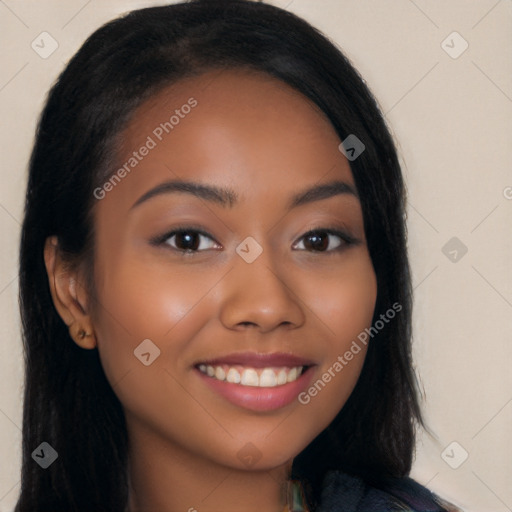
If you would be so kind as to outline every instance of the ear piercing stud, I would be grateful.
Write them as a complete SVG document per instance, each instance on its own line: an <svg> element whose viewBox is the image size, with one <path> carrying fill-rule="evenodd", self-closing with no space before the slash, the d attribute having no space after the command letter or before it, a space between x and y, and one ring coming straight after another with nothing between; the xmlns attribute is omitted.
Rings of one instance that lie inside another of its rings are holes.
<svg viewBox="0 0 512 512"><path fill-rule="evenodd" d="M91 334L86 332L84 329L80 329L78 333L78 337L82 340L86 337L90 337L91 335Z"/></svg>

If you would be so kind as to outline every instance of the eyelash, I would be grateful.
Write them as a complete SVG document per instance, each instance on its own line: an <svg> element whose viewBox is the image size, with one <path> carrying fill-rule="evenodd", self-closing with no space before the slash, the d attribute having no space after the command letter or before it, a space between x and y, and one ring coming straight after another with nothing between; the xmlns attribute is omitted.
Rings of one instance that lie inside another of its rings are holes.
<svg viewBox="0 0 512 512"><path fill-rule="evenodd" d="M159 247L166 246L176 252L186 255L191 255L203 252L206 250L185 250L172 247L167 241L175 235L182 233L195 233L206 237L217 243L211 235L198 226L189 225L179 226L163 235L155 237L150 240L151 245ZM333 226L323 226L309 230L300 237L299 241L311 235L318 233L324 233L336 236L340 238L342 242L339 246L333 249L322 251L318 251L303 249L299 249L300 251L316 253L330 255L338 253L343 250L348 246L357 244L360 241L347 233Z"/></svg>

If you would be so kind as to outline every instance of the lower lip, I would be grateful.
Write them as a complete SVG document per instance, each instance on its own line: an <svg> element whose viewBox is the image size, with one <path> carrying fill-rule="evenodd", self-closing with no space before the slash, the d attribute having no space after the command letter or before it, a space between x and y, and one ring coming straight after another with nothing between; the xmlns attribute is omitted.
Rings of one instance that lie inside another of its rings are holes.
<svg viewBox="0 0 512 512"><path fill-rule="evenodd" d="M294 401L297 397L310 383L313 373L313 366L310 366L302 373L298 379L292 382L273 387L267 387L245 386L216 379L205 374L196 368L198 374L208 386L236 406L255 411L271 411L284 407Z"/></svg>

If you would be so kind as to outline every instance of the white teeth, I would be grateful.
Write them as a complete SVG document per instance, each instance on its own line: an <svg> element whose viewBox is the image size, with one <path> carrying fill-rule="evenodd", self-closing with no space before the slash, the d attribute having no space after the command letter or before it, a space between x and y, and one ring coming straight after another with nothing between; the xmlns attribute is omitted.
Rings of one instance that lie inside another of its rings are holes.
<svg viewBox="0 0 512 512"><path fill-rule="evenodd" d="M225 380L226 375L222 367L220 366L219 366L215 368L215 378L222 381L223 380Z"/></svg>
<svg viewBox="0 0 512 512"><path fill-rule="evenodd" d="M198 367L201 372L211 377L221 381L226 381L230 383L254 387L273 387L283 385L295 381L302 374L304 367L300 366L296 367L266 368L260 369L248 368L244 368L238 365L236 368L225 365L214 366L210 365L200 364Z"/></svg>
<svg viewBox="0 0 512 512"><path fill-rule="evenodd" d="M241 379L240 373L235 369L234 368L230 368L227 374L226 378L227 382L234 383L240 383Z"/></svg>
<svg viewBox="0 0 512 512"><path fill-rule="evenodd" d="M281 385L286 383L287 381L287 374L285 370L283 369L281 369L278 374L277 377L277 385Z"/></svg>
<svg viewBox="0 0 512 512"><path fill-rule="evenodd" d="M298 375L297 368L292 368L289 372L287 378L287 382L292 382L296 380Z"/></svg>
<svg viewBox="0 0 512 512"><path fill-rule="evenodd" d="M262 387L272 387L276 386L277 382L277 378L275 372L268 368L264 369L259 378L259 386Z"/></svg>
<svg viewBox="0 0 512 512"><path fill-rule="evenodd" d="M250 386L258 386L259 384L259 380L257 372L253 369L247 369L242 372L241 380L241 384L243 385Z"/></svg>

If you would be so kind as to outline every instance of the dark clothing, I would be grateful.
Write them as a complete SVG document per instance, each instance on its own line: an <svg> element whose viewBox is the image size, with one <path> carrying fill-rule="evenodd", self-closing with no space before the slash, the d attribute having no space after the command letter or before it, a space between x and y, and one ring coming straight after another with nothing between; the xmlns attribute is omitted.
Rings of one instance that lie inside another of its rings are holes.
<svg viewBox="0 0 512 512"><path fill-rule="evenodd" d="M324 480L319 512L397 512L401 511L418 512L461 512L456 507L442 500L433 493L409 477L398 479L388 487L385 491L369 486L359 478L348 475L339 471L329 471Z"/></svg>

